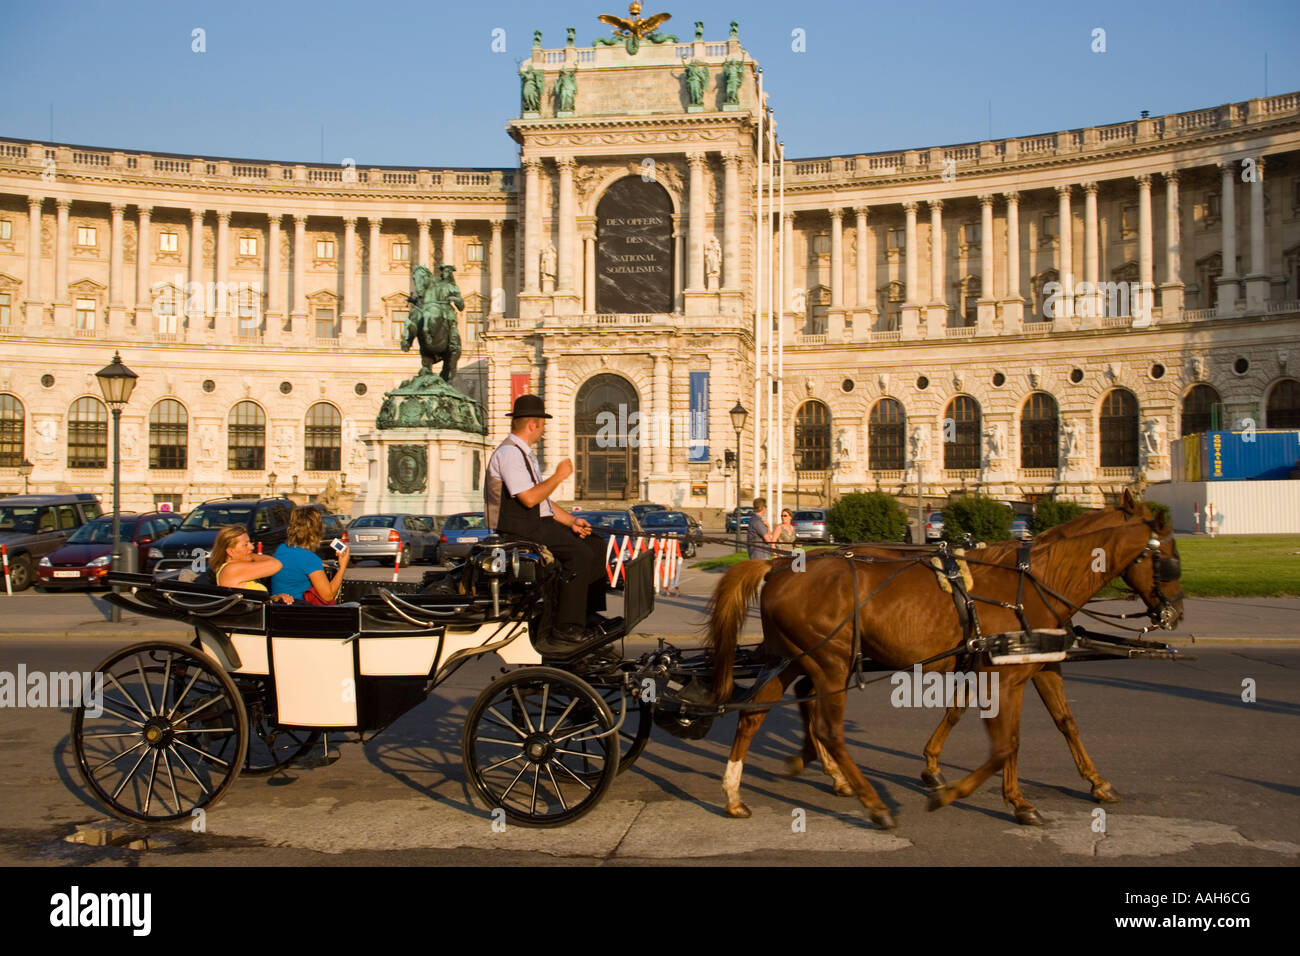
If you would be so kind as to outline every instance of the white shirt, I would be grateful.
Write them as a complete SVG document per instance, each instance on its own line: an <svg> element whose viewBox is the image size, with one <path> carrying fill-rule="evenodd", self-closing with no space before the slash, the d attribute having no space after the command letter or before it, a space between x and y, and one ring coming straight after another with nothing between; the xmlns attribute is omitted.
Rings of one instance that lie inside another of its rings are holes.
<svg viewBox="0 0 1300 956"><path fill-rule="evenodd" d="M502 482L506 493L515 496L541 483L542 479L540 467L532 446L511 432L494 453L490 460L487 473L489 478L495 478ZM548 498L540 503L539 514L543 517L553 516L554 510Z"/></svg>

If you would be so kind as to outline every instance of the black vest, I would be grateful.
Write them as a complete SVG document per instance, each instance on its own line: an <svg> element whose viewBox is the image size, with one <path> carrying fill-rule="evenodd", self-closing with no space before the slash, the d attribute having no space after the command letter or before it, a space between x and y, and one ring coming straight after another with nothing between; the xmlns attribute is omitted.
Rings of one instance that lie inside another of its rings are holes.
<svg viewBox="0 0 1300 956"><path fill-rule="evenodd" d="M540 512L540 502L530 508L525 506L514 496L509 494L501 480L489 476L487 481L499 484L500 505L498 518L494 530L499 533L529 540L538 541L542 533L543 522ZM541 480L533 471L531 461L527 453L514 442L507 440L495 453L500 454L503 450L509 453L510 449L524 457L525 464L531 477L537 485Z"/></svg>

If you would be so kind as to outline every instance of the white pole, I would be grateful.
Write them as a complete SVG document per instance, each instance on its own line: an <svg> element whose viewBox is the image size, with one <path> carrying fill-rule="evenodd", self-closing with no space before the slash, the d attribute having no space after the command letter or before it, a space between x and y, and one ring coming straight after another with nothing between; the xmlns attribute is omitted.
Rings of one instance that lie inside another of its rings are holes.
<svg viewBox="0 0 1300 956"><path fill-rule="evenodd" d="M775 404L773 396L774 362L772 321L774 298L775 277L772 232L772 211L774 207L775 156L774 120L769 111L767 128L768 200L764 217L764 229L769 245L766 263L768 275L767 312L764 322L764 329L767 339L766 371L764 386L765 401L767 405L767 496L770 509L776 507L775 480L775 443L774 426ZM779 520L779 512L769 511L769 515L775 515Z"/></svg>
<svg viewBox="0 0 1300 956"><path fill-rule="evenodd" d="M763 247L762 219L763 209L763 133L765 109L761 68L757 71L758 91L758 132L756 146L756 238L754 296L755 313L754 318L754 410L753 450L752 459L754 496L760 495L760 462L762 427L761 363L763 340L762 317L762 277Z"/></svg>
<svg viewBox="0 0 1300 956"><path fill-rule="evenodd" d="M778 518L783 507L784 447L783 359L784 315L787 310L790 292L784 285L784 180L785 176L784 155L784 145L779 144L777 154L778 167L780 171L780 184L777 221L778 231L778 244L777 267L780 278L777 286L779 293L775 311L777 318L777 368L775 394L776 414L776 513Z"/></svg>

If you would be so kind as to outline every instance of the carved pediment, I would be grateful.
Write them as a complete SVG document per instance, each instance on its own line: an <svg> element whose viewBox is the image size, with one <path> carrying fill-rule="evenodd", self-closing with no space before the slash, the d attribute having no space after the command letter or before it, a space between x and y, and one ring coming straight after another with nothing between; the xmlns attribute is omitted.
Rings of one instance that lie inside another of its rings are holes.
<svg viewBox="0 0 1300 956"><path fill-rule="evenodd" d="M311 306L321 308L336 308L339 301L339 296L334 292L327 290L319 290L306 296L307 301Z"/></svg>
<svg viewBox="0 0 1300 956"><path fill-rule="evenodd" d="M92 279L85 278L69 283L68 288L70 293L87 297L94 297L102 294L107 291L106 285L99 283Z"/></svg>
<svg viewBox="0 0 1300 956"><path fill-rule="evenodd" d="M13 276L0 272L0 291L11 292L18 290L22 285L21 280Z"/></svg>

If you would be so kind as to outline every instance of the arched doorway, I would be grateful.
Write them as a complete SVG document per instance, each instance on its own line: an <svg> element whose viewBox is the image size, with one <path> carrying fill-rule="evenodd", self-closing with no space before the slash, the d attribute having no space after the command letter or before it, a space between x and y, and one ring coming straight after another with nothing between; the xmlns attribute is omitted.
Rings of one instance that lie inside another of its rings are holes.
<svg viewBox="0 0 1300 956"><path fill-rule="evenodd" d="M575 405L576 495L578 499L633 500L639 496L639 402L636 390L626 379L614 374L599 374L588 380L579 389Z"/></svg>

